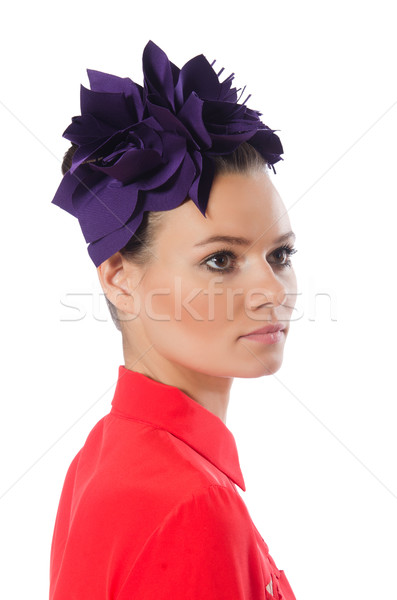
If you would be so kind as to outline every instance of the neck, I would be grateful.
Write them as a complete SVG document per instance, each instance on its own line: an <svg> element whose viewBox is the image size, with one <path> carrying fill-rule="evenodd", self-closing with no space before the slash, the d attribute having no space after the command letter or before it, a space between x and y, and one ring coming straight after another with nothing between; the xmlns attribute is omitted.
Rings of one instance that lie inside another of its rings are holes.
<svg viewBox="0 0 397 600"><path fill-rule="evenodd" d="M145 353L136 354L129 348L124 347L124 365L127 369L144 374L156 381L179 388L182 391L202 406L218 417L225 423L231 386L233 381L233 377L220 377L198 372L179 364L172 363L157 354L153 346Z"/></svg>

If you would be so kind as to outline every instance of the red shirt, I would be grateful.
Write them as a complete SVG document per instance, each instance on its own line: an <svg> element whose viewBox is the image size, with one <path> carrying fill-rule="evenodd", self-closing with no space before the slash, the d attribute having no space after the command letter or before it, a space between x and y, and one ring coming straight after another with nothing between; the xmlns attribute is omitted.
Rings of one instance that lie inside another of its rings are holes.
<svg viewBox="0 0 397 600"><path fill-rule="evenodd" d="M50 600L296 600L284 573L277 569L266 544L259 534L235 485L245 490L234 437L223 421L176 387L157 382L148 376L120 367L111 411L94 426L82 448L72 462L67 473L57 513L51 551L50 578Z"/></svg>

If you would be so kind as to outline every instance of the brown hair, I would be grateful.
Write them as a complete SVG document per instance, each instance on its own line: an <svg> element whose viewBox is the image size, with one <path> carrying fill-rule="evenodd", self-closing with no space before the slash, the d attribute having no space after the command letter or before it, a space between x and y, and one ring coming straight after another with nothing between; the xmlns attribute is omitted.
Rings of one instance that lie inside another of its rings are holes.
<svg viewBox="0 0 397 600"><path fill-rule="evenodd" d="M149 264L154 255L152 249L154 240L162 219L163 211L148 211L144 213L141 224L124 247L119 252L123 256L139 265ZM244 174L257 171L269 170L269 165L265 159L248 143L244 142L232 153L225 155L218 155L212 158L215 170L215 174L240 173ZM63 176L71 168L73 155L78 146L73 143L64 156L62 167ZM112 319L117 329L121 331L120 322L118 316L116 307L106 298Z"/></svg>

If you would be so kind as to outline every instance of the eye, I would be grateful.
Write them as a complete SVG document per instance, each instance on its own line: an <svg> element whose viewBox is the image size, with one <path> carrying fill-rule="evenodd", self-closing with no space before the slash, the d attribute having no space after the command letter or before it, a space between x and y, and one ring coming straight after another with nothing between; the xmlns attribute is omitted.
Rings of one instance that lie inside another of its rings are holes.
<svg viewBox="0 0 397 600"><path fill-rule="evenodd" d="M228 273L233 271L236 267L233 263L237 258L235 253L227 249L222 249L209 257L202 263L208 271L215 272ZM278 268L283 269L287 267L291 267L291 261L289 257L296 253L297 249L287 244L286 244L273 251L272 256L276 258L275 266ZM219 268L211 266L207 264L209 261L220 262ZM229 265L231 261L233 265Z"/></svg>
<svg viewBox="0 0 397 600"><path fill-rule="evenodd" d="M277 263L278 268L282 268L291 267L291 260L288 258L297 252L297 249L287 244L286 244L276 249L272 254L272 255L277 257L277 255L281 254L281 260L286 259L285 262Z"/></svg>
<svg viewBox="0 0 397 600"><path fill-rule="evenodd" d="M236 260L237 256L231 251L226 249L222 249L205 260L203 264L209 271L214 272L220 272L224 273L233 271L235 267L230 265L230 260L229 261L229 267L227 259ZM207 264L210 261L216 261L221 262L220 268L212 267Z"/></svg>

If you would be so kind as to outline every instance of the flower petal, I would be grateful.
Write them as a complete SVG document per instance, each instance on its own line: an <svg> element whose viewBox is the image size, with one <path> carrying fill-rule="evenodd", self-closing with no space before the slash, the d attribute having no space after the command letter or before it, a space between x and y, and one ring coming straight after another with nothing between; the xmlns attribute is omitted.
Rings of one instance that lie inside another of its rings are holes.
<svg viewBox="0 0 397 600"><path fill-rule="evenodd" d="M139 190L149 190L158 188L166 183L174 174L178 170L186 155L186 142L184 138L165 132L161 132L160 134L163 143L164 153L164 164L155 171L151 172L139 179Z"/></svg>
<svg viewBox="0 0 397 600"><path fill-rule="evenodd" d="M195 142L190 132L178 118L168 109L157 105L148 100L146 104L147 105L148 113L153 116L165 131L177 133L178 134L185 139Z"/></svg>
<svg viewBox="0 0 397 600"><path fill-rule="evenodd" d="M129 78L123 78L110 74L95 70L87 69L87 74L90 82L90 86L92 91L112 93L119 92L125 95L127 103L132 111L134 107L137 116L137 120L142 120L144 110L143 99L143 87L133 81Z"/></svg>
<svg viewBox="0 0 397 600"><path fill-rule="evenodd" d="M146 191L144 197L144 210L163 211L172 209L177 207L188 197L188 193L195 175L196 171L194 164L190 156L186 154L182 163L179 168L169 180L159 188Z"/></svg>
<svg viewBox="0 0 397 600"><path fill-rule="evenodd" d="M193 161L195 167L196 175L193 181L189 190L189 196L195 203L199 208L198 197L198 191L200 180L202 176L203 155L197 150L189 153Z"/></svg>
<svg viewBox="0 0 397 600"><path fill-rule="evenodd" d="M82 84L80 88L81 92L80 97L81 111L82 115L88 113L117 130L122 129L137 122L139 118L138 112L133 104L127 100L123 93L116 92L114 93L94 91L87 89Z"/></svg>
<svg viewBox="0 0 397 600"><path fill-rule="evenodd" d="M208 156L224 155L232 152L242 143L250 140L256 132L250 131L242 133L233 135L229 134L222 134L218 135L214 134L211 134L212 143L212 147L206 152Z"/></svg>
<svg viewBox="0 0 397 600"><path fill-rule="evenodd" d="M214 164L207 156L203 155L203 163L202 172L198 183L198 187L197 200L196 204L200 211L205 216L206 209L208 204L210 191L212 184L214 176Z"/></svg>
<svg viewBox="0 0 397 600"><path fill-rule="evenodd" d="M75 208L72 200L72 196L77 187L85 177L89 174L90 170L89 167L84 165L78 174L73 174L69 171L65 173L52 200L53 203L74 216L76 216Z"/></svg>
<svg viewBox="0 0 397 600"><path fill-rule="evenodd" d="M92 171L76 189L73 195L73 201L76 215L79 220L82 231L86 241L91 242L107 234L125 224L135 210L138 194L138 187L133 185L123 186L120 182L113 180L98 172Z"/></svg>
<svg viewBox="0 0 397 600"><path fill-rule="evenodd" d="M150 149L145 149L131 148L130 150L124 151L119 160L112 165L108 166L102 166L92 165L93 169L101 171L107 175L120 181L125 185L133 182L134 180L159 167L163 162L160 154L154 150Z"/></svg>
<svg viewBox="0 0 397 600"><path fill-rule="evenodd" d="M221 89L217 75L204 55L200 54L187 62L181 69L178 82L175 89L177 104L180 107L183 103L184 99L188 97L193 92L203 99L207 99L218 100Z"/></svg>
<svg viewBox="0 0 397 600"><path fill-rule="evenodd" d="M75 144L80 146L109 137L114 133L115 128L106 123L99 120L90 114L86 114L79 116L72 117L72 122L63 133L63 137Z"/></svg>
<svg viewBox="0 0 397 600"><path fill-rule="evenodd" d="M250 140L250 144L271 164L272 164L284 159L279 155L284 153L283 147L279 138L274 131L269 128L258 130Z"/></svg>
<svg viewBox="0 0 397 600"><path fill-rule="evenodd" d="M203 101L199 98L195 92L192 92L182 107L177 116L179 120L183 123L196 140L198 144L203 150L211 146L211 139L205 126L203 121L202 114Z"/></svg>
<svg viewBox="0 0 397 600"><path fill-rule="evenodd" d="M157 150L160 154L162 151L162 146L161 139L158 132L162 130L160 126L151 116L143 121L125 129L114 132L109 138L99 138L96 143L91 143L78 148L75 152L71 169L72 173L83 162L109 158L109 151L110 154L124 142L126 151L128 148L128 138L131 137L138 141L137 147L142 147L143 143L139 139L142 135L146 141L146 145Z"/></svg>
<svg viewBox="0 0 397 600"><path fill-rule="evenodd" d="M175 110L174 97L174 78L179 70L175 65L171 66L171 63L164 51L151 41L145 46L143 53L144 88L148 94L153 94L166 99L172 109Z"/></svg>
<svg viewBox="0 0 397 600"><path fill-rule="evenodd" d="M91 243L88 247L88 252L96 267L97 267L108 258L117 252L126 245L138 228L142 221L143 217L143 212L139 212L121 227L113 231L107 235Z"/></svg>

